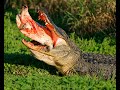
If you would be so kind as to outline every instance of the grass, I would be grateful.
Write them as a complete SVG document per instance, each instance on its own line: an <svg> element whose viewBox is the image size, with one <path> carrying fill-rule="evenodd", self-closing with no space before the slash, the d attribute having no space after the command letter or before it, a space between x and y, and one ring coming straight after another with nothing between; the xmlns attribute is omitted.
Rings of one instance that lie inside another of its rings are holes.
<svg viewBox="0 0 120 90"><path fill-rule="evenodd" d="M105 80L101 78L98 78L87 76L88 75L82 76L75 75L71 76L59 76L58 72L55 68L44 63L40 61L39 61L32 57L29 51L21 42L22 38L28 39L28 38L21 34L18 29L15 22L15 14L18 12L14 11L14 13L8 12L5 13L4 22L4 67L4 89L7 90L115 90L116 88L116 81L113 79ZM71 33L70 36L71 39L79 46L82 51L87 52L93 52L98 53L115 55L116 50L115 39L112 37L108 37L102 38L101 36L105 36L103 34L100 36L91 38L87 39L88 38L80 38L73 33Z"/></svg>
<svg viewBox="0 0 120 90"><path fill-rule="evenodd" d="M93 33L95 32L108 30L109 32L110 28L112 32L114 32L115 26L115 14L113 13L117 12L115 10L115 1L113 0L104 0L106 1L98 0L80 0L82 1L78 0L74 1L75 0L72 0L67 3L68 7L68 8L65 13L64 19L68 26L69 27L70 27L69 31L75 31L76 33L76 34L80 35L88 33L86 34L90 35L88 34ZM69 7L70 6L72 7Z"/></svg>
<svg viewBox="0 0 120 90"><path fill-rule="evenodd" d="M26 76L17 76L10 74L5 74L6 79L4 83L8 83L6 87L6 84L5 85L5 90L20 90L18 89L23 90L81 90L79 89L84 90L115 90L115 86L113 81L112 83L109 79L108 81L98 80L94 78L90 78L86 76L86 77L70 76L65 77L53 76L45 75L33 74Z"/></svg>
<svg viewBox="0 0 120 90"><path fill-rule="evenodd" d="M115 33L116 30L114 29L116 28L115 24L116 20L115 16L116 10L116 1L114 0L79 0L44 0L36 0L32 1L32 0L23 1L11 0L9 4L9 6L10 6L16 9L17 8L21 8L22 6L20 5L24 4L29 6L29 8L33 8L32 9L37 7L42 8L40 7L45 7L47 10L49 14L52 18L52 19L56 24L64 29L66 29L67 32L74 32L82 37L84 33L85 34L89 35L95 32L102 31L106 31L111 33Z"/></svg>
<svg viewBox="0 0 120 90"><path fill-rule="evenodd" d="M116 45L115 38L111 37L106 37L102 39L101 40L102 36L103 35L104 37L104 34L100 34L102 35L95 37L95 36L92 38L86 39L88 38L79 38L79 37L74 34L76 33L72 33L71 32L70 37L77 45L83 52L92 52L96 53L105 54L116 55L116 47L115 43Z"/></svg>

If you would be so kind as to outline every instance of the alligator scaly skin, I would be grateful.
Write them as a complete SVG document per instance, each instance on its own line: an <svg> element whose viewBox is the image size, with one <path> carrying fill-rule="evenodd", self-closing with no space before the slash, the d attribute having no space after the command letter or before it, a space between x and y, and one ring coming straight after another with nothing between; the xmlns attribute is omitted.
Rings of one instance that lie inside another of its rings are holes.
<svg viewBox="0 0 120 90"><path fill-rule="evenodd" d="M78 61L77 61L75 66L74 67L74 71L81 75L86 74L90 74L88 75L95 76L93 75L97 76L101 76L105 79L109 79L113 77L114 79L116 76L116 58L110 55L97 54L91 53L81 53L81 59L80 57Z"/></svg>
<svg viewBox="0 0 120 90"><path fill-rule="evenodd" d="M83 75L87 74L91 75L92 77L92 75L101 76L106 79L108 79L112 77L116 77L116 56L112 57L114 56L101 54L89 53L83 53L73 41L69 39L67 34L65 34L64 37L65 39L68 43L71 48L71 50L72 48L74 53L75 51L75 54L79 55L78 59L74 59L76 60L76 64L67 72L68 74L73 73L78 73L80 75L85 74Z"/></svg>

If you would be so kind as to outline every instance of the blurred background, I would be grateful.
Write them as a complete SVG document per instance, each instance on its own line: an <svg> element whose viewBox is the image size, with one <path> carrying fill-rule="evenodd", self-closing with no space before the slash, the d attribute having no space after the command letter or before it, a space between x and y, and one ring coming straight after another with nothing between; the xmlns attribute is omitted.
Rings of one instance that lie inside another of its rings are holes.
<svg viewBox="0 0 120 90"><path fill-rule="evenodd" d="M90 37L97 33L99 33L108 35L112 36L111 35L115 36L116 27L115 24L116 20L115 16L116 10L116 4L115 0L4 0L4 6L5 12L8 11L14 12L14 14L17 14L19 10L20 8L21 10L22 5L28 5L30 10L31 16L37 20L37 15L35 11L35 10L38 6L39 8L44 7L55 24L60 27L64 29L68 34L72 32L75 32L75 34L81 37L85 36L87 37L91 36Z"/></svg>

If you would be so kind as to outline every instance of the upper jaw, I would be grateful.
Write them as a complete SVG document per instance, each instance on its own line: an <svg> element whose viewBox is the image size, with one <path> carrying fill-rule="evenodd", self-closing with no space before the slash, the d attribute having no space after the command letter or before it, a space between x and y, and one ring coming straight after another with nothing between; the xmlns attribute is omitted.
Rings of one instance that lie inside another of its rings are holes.
<svg viewBox="0 0 120 90"><path fill-rule="evenodd" d="M40 50L42 45L42 49L48 49L50 50L57 46L64 44L66 44L66 41L59 36L57 31L55 30L54 25L52 25L47 16L44 12L40 11L37 13L39 13L39 17L37 17L45 22L45 26L42 26L35 22L30 15L28 11L28 7L27 6L23 6L22 9L21 13L16 15L16 19L17 25L21 32L26 36L37 42L39 42L39 45L35 45L35 42L28 42L24 40L21 41L28 47L28 48L36 50ZM45 46L47 47L44 47Z"/></svg>
<svg viewBox="0 0 120 90"><path fill-rule="evenodd" d="M16 22L19 29L21 28L20 25L21 25L20 14L17 14L16 17Z"/></svg>
<svg viewBox="0 0 120 90"><path fill-rule="evenodd" d="M16 15L16 22L19 29L23 29L23 26L29 21L27 20L32 20L32 18L29 13L28 11L28 7L27 6L23 6L20 13ZM30 25L29 24L29 26L30 26ZM25 28L26 28L26 27L25 26Z"/></svg>

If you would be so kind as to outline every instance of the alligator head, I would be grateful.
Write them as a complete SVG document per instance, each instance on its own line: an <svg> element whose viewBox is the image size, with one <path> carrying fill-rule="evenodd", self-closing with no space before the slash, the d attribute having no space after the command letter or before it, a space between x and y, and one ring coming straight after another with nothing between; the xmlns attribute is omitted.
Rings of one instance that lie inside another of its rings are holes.
<svg viewBox="0 0 120 90"><path fill-rule="evenodd" d="M16 15L16 19L17 25L20 30L20 32L24 34L26 36L32 39L31 43L23 39L22 41L25 46L27 46L35 57L40 60L43 61L48 64L54 66L63 74L67 74L69 71L69 69L73 67L77 59L78 59L80 55L79 55L80 53L72 49L72 46L75 44L69 44L68 39L69 39L67 35L64 30L63 30L55 25L50 19L47 14L40 10L38 10L38 15L39 13L38 19L40 19L45 22L45 26L43 26L34 21L30 15L28 11L28 7L27 6L23 6L20 14ZM76 60L75 59L76 57Z"/></svg>

